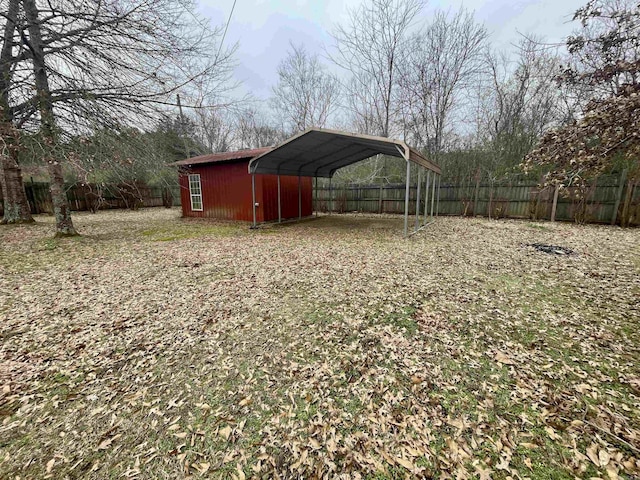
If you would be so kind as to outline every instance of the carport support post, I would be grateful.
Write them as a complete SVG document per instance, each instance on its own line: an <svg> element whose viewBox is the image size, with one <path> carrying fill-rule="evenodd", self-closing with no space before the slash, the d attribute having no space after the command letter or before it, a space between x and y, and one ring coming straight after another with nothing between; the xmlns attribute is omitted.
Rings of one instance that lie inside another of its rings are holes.
<svg viewBox="0 0 640 480"><path fill-rule="evenodd" d="M427 170L427 172L425 184L425 196L424 217L424 224L428 223L427 222L428 211L429 203L429 186L430 182L431 172L430 170Z"/></svg>
<svg viewBox="0 0 640 480"><path fill-rule="evenodd" d="M299 220L301 220L302 209L301 192L301 177L302 176L298 175L298 196L299 216Z"/></svg>
<svg viewBox="0 0 640 480"><path fill-rule="evenodd" d="M314 209L315 215L317 218L318 214L318 179L319 178L315 177L315 183L314 196L315 194Z"/></svg>
<svg viewBox="0 0 640 480"><path fill-rule="evenodd" d="M329 191L328 207L329 215L331 215L332 211L333 204L332 201L332 177L330 177L329 180Z"/></svg>
<svg viewBox="0 0 640 480"><path fill-rule="evenodd" d="M431 220L433 220L434 214L435 193L436 179L436 175L434 172L433 179L431 201Z"/></svg>
<svg viewBox="0 0 640 480"><path fill-rule="evenodd" d="M415 215L416 216L415 221L415 230L417 231L419 227L420 208L421 194L421 185L422 177L421 175L422 171L420 168L418 171L417 189Z"/></svg>
<svg viewBox="0 0 640 480"><path fill-rule="evenodd" d="M431 219L433 222L433 207L435 206L436 198L436 175L434 172L433 177L433 187L431 190Z"/></svg>
<svg viewBox="0 0 640 480"><path fill-rule="evenodd" d="M278 202L278 223L281 223L282 219L281 210L281 190L280 179L280 175L278 175L277 178L277 182Z"/></svg>
<svg viewBox="0 0 640 480"><path fill-rule="evenodd" d="M438 216L439 210L439 206L440 190L441 174L439 174L437 178L438 178L437 194L436 201L436 217Z"/></svg>
<svg viewBox="0 0 640 480"><path fill-rule="evenodd" d="M256 222L256 203L255 182L255 174L252 174L252 188L253 214L253 228L256 228L257 223Z"/></svg>
<svg viewBox="0 0 640 480"><path fill-rule="evenodd" d="M405 201L404 224L404 236L407 237L408 233L408 219L409 207L410 185L410 161L406 160L406 174L405 197Z"/></svg>

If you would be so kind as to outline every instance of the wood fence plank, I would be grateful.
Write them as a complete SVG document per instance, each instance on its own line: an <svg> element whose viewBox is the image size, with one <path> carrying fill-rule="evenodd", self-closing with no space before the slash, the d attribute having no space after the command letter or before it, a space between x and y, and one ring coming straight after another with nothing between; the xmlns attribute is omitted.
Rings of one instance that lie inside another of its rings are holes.
<svg viewBox="0 0 640 480"><path fill-rule="evenodd" d="M558 202L559 190L559 186L560 185L556 184L554 192L552 207L550 222L555 222L557 206Z"/></svg>
<svg viewBox="0 0 640 480"><path fill-rule="evenodd" d="M616 199L612 215L611 225L615 225L616 223L618 211L621 201L622 201L624 188L628 170L624 169L621 174L619 181L618 192L617 190Z"/></svg>

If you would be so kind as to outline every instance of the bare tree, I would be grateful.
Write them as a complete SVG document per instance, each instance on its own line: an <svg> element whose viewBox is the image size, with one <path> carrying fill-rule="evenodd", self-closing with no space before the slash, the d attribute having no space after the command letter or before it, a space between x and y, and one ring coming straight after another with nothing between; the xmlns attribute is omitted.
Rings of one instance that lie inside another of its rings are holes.
<svg viewBox="0 0 640 480"><path fill-rule="evenodd" d="M336 107L340 90L338 79L333 75L325 71L317 56L309 53L302 47L291 43L287 56L278 66L278 83L273 89L272 103L276 111L282 119L285 128L291 132L299 132L311 127L325 127L331 113Z"/></svg>
<svg viewBox="0 0 640 480"><path fill-rule="evenodd" d="M227 108L217 108L199 108L194 110L193 118L196 128L196 135L209 152L222 152L230 150L233 146L233 120Z"/></svg>
<svg viewBox="0 0 640 480"><path fill-rule="evenodd" d="M350 112L356 129L363 133L387 137L392 135L392 130L399 111L398 93L399 67L407 41L407 34L415 19L426 3L424 0L372 0L351 11L347 25L338 25L332 34L335 44L335 53L330 55L331 60L350 75L345 84L346 106ZM367 167L373 171L375 176L386 182L392 181L389 172L389 163L396 161L383 156L377 156L367 162Z"/></svg>
<svg viewBox="0 0 640 480"><path fill-rule="evenodd" d="M97 125L115 126L122 124L153 127L160 111L173 103L173 94L198 79L205 79L215 86L223 83L229 76L234 48L224 50L218 43L222 30L212 31L194 15L188 4L179 0L127 0L119 2L68 0L51 0L40 5L34 0L23 0L27 31L19 31L13 43L26 46L13 62L22 68L26 65L31 66L31 76L21 78L27 87L17 92L11 110L25 128L40 128L42 139L42 152L49 166L57 221L57 232L62 235L74 233L61 185L61 156L54 156L61 135L68 131L89 131Z"/></svg>
<svg viewBox="0 0 640 480"><path fill-rule="evenodd" d="M493 165L487 165L490 171L505 170L519 164L525 155L530 151L546 129L560 121L563 116L560 100L560 94L555 81L555 74L559 68L559 59L555 54L540 46L541 42L535 39L524 38L519 44L517 60L514 65L505 54L488 53L486 59L490 75L490 84L488 88L481 91L482 116L481 121L486 134L485 142L492 150Z"/></svg>
<svg viewBox="0 0 640 480"><path fill-rule="evenodd" d="M58 143L58 136L53 106L52 96L45 62L44 45L42 37L40 15L35 0L23 0L23 4L27 23L29 39L24 39L30 51L30 57L33 67L38 110L41 120L40 130L43 140L43 157L46 164L50 178L50 189L56 222L56 236L72 236L77 234L73 225L70 209L65 195L62 167L59 161L53 156L53 152Z"/></svg>
<svg viewBox="0 0 640 480"><path fill-rule="evenodd" d="M346 70L351 76L346 92L352 112L361 125L367 125L368 133L384 136L389 136L394 117L398 110L395 94L398 83L398 70L401 53L406 41L407 32L414 20L425 4L424 0L373 0L364 3L356 10L351 11L348 24L338 26L333 33L336 51L331 57L336 64Z"/></svg>
<svg viewBox="0 0 640 480"><path fill-rule="evenodd" d="M250 107L240 110L237 114L235 125L235 130L236 134L235 141L239 148L258 148L275 145L287 138L287 134L271 122L257 109Z"/></svg>
<svg viewBox="0 0 640 480"><path fill-rule="evenodd" d="M413 144L427 149L436 160L443 147L446 128L450 126L454 112L468 87L477 81L483 70L482 54L487 37L486 29L475 21L472 14L463 9L452 16L444 12L437 12L429 26L412 37L401 70L400 81L405 135L409 136Z"/></svg>
<svg viewBox="0 0 640 480"><path fill-rule="evenodd" d="M234 140L235 144L238 148L258 148L276 145L286 139L288 135L280 128L275 123L270 121L264 114L254 107L249 107L239 110L236 114L236 118L234 124L235 136Z"/></svg>
<svg viewBox="0 0 640 480"><path fill-rule="evenodd" d="M488 181L491 185L498 181L515 177L523 173L518 167L524 157L534 146L547 127L565 122L566 114L564 92L558 89L555 78L561 61L556 49L544 44L540 39L523 37L513 53L484 50L482 60L485 65L480 74L474 75L465 90L464 100L456 112L456 122L446 134L447 141L439 155L438 161L443 169L443 179L468 186L470 193L480 181Z"/></svg>
<svg viewBox="0 0 640 480"><path fill-rule="evenodd" d="M51 87L52 100L63 127L70 125L77 126L93 122L102 124L127 122L138 126L147 119L152 127L157 120L158 107L174 105L174 92L198 81L198 99L207 87L203 82L209 82L209 90L220 90L229 77L233 66L232 58L235 48L223 49L218 46L221 29L210 31L189 9L188 4L179 0L127 0L115 3L98 0L54 0L39 5L41 20L39 25L43 42L42 49L46 59L47 74ZM16 115L29 116L38 111L33 96L26 95L13 109ZM27 49L17 60L31 61L31 52Z"/></svg>
<svg viewBox="0 0 640 480"><path fill-rule="evenodd" d="M17 151L19 147L19 133L14 124L10 101L10 91L13 81L15 67L13 42L17 24L20 4L20 0L10 0L6 14L2 17L4 21L2 48L0 52L0 186L2 186L4 210L3 218L1 223L28 223L33 221L24 189L21 170L17 158Z"/></svg>

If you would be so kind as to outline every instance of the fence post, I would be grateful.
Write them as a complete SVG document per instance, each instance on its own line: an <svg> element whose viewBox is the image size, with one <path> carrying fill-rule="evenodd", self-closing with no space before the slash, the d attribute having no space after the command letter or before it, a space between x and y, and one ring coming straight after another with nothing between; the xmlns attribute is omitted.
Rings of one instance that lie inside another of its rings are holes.
<svg viewBox="0 0 640 480"><path fill-rule="evenodd" d="M477 211L478 207L478 203L480 180L480 176L478 172L476 179L475 191L474 196L474 202L473 215L476 216L478 215Z"/></svg>
<svg viewBox="0 0 640 480"><path fill-rule="evenodd" d="M627 169L624 169L621 174L619 181L619 186L612 216L611 225L615 225L617 219L617 215L618 211L623 195L627 173Z"/></svg>
<svg viewBox="0 0 640 480"><path fill-rule="evenodd" d="M491 183L489 189L489 193L488 212L488 218L492 220L492 206L494 190L494 185L495 184Z"/></svg>
<svg viewBox="0 0 640 480"><path fill-rule="evenodd" d="M382 183L379 188L379 201L378 212L380 215L383 211L383 188Z"/></svg>
<svg viewBox="0 0 640 480"><path fill-rule="evenodd" d="M629 208L631 204L632 199L635 188L635 182L632 180L627 180L627 190L625 194L625 199L623 205L621 217L621 226L626 227L629 223Z"/></svg>
<svg viewBox="0 0 640 480"><path fill-rule="evenodd" d="M556 213L558 197L559 193L559 184L556 184L554 194L552 206L551 216L550 220L551 222L555 222Z"/></svg>

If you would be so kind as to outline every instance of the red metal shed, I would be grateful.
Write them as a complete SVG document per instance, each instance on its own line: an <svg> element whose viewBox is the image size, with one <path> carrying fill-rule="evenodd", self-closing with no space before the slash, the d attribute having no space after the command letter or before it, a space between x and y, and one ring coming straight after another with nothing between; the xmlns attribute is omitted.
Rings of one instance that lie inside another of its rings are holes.
<svg viewBox="0 0 640 480"><path fill-rule="evenodd" d="M180 169L179 178L183 216L191 217L202 217L246 221L253 221L252 196L252 177L248 170L249 162L252 158L270 151L271 147L204 155L176 162ZM308 177L280 176L281 214L282 219L304 217L312 215L312 179ZM256 222L264 222L278 220L278 175L255 175L256 204ZM300 187L301 203L297 202Z"/></svg>

